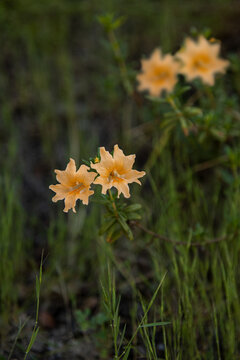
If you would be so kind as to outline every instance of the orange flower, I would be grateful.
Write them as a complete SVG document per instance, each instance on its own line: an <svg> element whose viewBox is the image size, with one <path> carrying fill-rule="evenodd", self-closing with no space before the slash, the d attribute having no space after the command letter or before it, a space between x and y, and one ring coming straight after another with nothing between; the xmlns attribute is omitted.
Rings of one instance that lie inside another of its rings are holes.
<svg viewBox="0 0 240 360"><path fill-rule="evenodd" d="M61 184L52 185L48 187L57 194L52 198L53 203L54 202L65 199L65 205L64 212L68 212L72 208L74 213L76 212L75 207L77 199L81 199L83 204L87 205L89 200L88 198L95 192L90 190L90 186L96 176L96 174L92 172L88 172L89 168L85 165L81 165L78 171L76 171L76 166L74 160L70 158L70 160L65 170L63 171L55 170L57 181Z"/></svg>
<svg viewBox="0 0 240 360"><path fill-rule="evenodd" d="M199 77L206 84L210 85L210 86L214 85L214 77L215 73L225 73L226 69L229 64L229 61L221 59L219 56L220 48L220 44L218 43L206 40L203 36L199 36L198 40L196 42L189 38L186 39L183 49L178 52L177 56L182 62L182 66L179 72L186 76L187 80L191 81L192 80Z"/></svg>
<svg viewBox="0 0 240 360"><path fill-rule="evenodd" d="M132 169L135 159L135 155L125 156L122 150L116 144L114 147L113 157L104 147L100 147L100 152L101 158L100 162L96 164L92 164L91 167L97 171L99 175L95 180L93 184L98 184L102 185L102 193L106 194L107 190L114 187L118 190L118 197L122 192L125 198L129 198L130 196L128 184L131 183L136 182L141 185L140 181L137 179L144 176L146 172L142 171L141 172Z"/></svg>
<svg viewBox="0 0 240 360"><path fill-rule="evenodd" d="M155 49L151 56L148 60L141 60L142 69L142 73L136 76L139 83L138 90L148 90L151 96L160 96L164 90L167 92L171 92L173 89L177 81L177 76L179 68L179 65L172 55L168 54L163 56L160 49Z"/></svg>

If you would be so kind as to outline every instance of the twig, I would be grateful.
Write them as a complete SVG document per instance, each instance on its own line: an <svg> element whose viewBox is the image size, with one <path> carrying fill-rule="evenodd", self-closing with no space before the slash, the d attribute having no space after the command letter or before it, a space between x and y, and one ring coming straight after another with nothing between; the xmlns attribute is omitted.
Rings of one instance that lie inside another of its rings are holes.
<svg viewBox="0 0 240 360"><path fill-rule="evenodd" d="M195 172L199 172L211 168L228 161L229 159L230 158L226 155L225 155L218 157L218 158L203 162L203 163L198 164L193 167L193 171Z"/></svg>
<svg viewBox="0 0 240 360"><path fill-rule="evenodd" d="M198 247L204 246L209 244L218 243L222 241L226 240L229 235L227 234L220 237L215 238L207 240L204 242L193 242L189 243L189 242L176 241L163 235L156 233L151 230L148 229L139 223L140 222L133 221L132 220L131 225L132 225L139 228L140 229L146 233L154 237L164 241L167 242L171 243L175 245L195 246Z"/></svg>

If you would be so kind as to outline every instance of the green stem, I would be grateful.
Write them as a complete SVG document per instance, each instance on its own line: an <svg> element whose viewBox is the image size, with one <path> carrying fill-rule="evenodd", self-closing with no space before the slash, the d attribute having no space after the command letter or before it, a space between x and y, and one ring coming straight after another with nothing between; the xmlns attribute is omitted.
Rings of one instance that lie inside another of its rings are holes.
<svg viewBox="0 0 240 360"><path fill-rule="evenodd" d="M118 218L118 214L117 209L114 198L113 197L111 190L109 189L108 191L112 205L114 213L116 218Z"/></svg>
<svg viewBox="0 0 240 360"><path fill-rule="evenodd" d="M20 335L20 334L25 326L28 320L27 318L22 325L20 324L17 334L12 347L8 357L8 360L11 360L13 352L16 346L18 339Z"/></svg>
<svg viewBox="0 0 240 360"><path fill-rule="evenodd" d="M42 251L41 260L40 266L39 277L36 277L36 296L37 300L36 309L35 324L32 333L31 338L26 351L25 353L24 360L26 360L29 353L36 339L39 329L38 323L39 313L40 295L40 291L42 280L42 273L43 261L43 257L44 251Z"/></svg>
<svg viewBox="0 0 240 360"><path fill-rule="evenodd" d="M176 104L176 103L172 97L170 96L169 95L166 99L167 101L170 105L176 114L179 118L181 123L182 129L185 135L187 136L189 133L188 127L187 124L187 120Z"/></svg>
<svg viewBox="0 0 240 360"><path fill-rule="evenodd" d="M110 43L116 59L118 63L122 80L124 88L128 94L128 95L132 95L133 91L133 88L131 83L129 79L128 73L125 61L120 48L119 43L117 39L113 30L110 30L108 33Z"/></svg>
<svg viewBox="0 0 240 360"><path fill-rule="evenodd" d="M130 80L129 77L128 71L125 60L120 47L119 42L115 34L114 30L110 29L108 32L108 36L111 47L119 69L120 79L123 87L125 91L128 96L128 100L123 108L122 119L122 136L126 145L130 143L130 139L129 134L131 130L132 124L132 100L134 89Z"/></svg>
<svg viewBox="0 0 240 360"><path fill-rule="evenodd" d="M209 100L211 107L215 109L216 107L215 99L214 95L212 91L212 87L208 86L209 85L204 85L204 90L206 94L206 95Z"/></svg>

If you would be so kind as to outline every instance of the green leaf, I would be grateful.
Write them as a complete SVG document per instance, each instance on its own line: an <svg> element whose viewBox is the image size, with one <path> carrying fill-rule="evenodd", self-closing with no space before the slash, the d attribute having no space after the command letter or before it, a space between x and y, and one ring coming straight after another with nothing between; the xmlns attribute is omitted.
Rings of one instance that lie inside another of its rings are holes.
<svg viewBox="0 0 240 360"><path fill-rule="evenodd" d="M117 221L116 218L113 218L109 219L110 220L104 222L99 231L99 234L102 235L106 233Z"/></svg>
<svg viewBox="0 0 240 360"><path fill-rule="evenodd" d="M118 28L125 22L127 17L126 16L122 16L118 18L112 23L112 29L114 30Z"/></svg>
<svg viewBox="0 0 240 360"><path fill-rule="evenodd" d="M171 95L175 98L178 98L183 94L191 89L191 85L190 87L189 85L183 86L179 84L179 87L177 86L173 94Z"/></svg>
<svg viewBox="0 0 240 360"><path fill-rule="evenodd" d="M128 218L128 220L140 220L141 219L141 215L137 213L131 212L133 213L129 213Z"/></svg>
<svg viewBox="0 0 240 360"><path fill-rule="evenodd" d="M133 235L131 230L126 221L123 217L124 216L119 216L118 220L125 233L129 239L129 240L133 240Z"/></svg>
<svg viewBox="0 0 240 360"><path fill-rule="evenodd" d="M109 232L107 235L107 241L111 243L115 242L117 239L123 235L123 231L122 228L118 229L114 229L116 228L114 226Z"/></svg>
<svg viewBox="0 0 240 360"><path fill-rule="evenodd" d="M142 205L138 204L133 204L128 206L123 210L126 212L134 212L140 210L142 207Z"/></svg>
<svg viewBox="0 0 240 360"><path fill-rule="evenodd" d="M91 322L96 325L102 325L107 321L109 320L107 316L103 313L101 312L97 314L91 319Z"/></svg>
<svg viewBox="0 0 240 360"><path fill-rule="evenodd" d="M203 35L208 39L212 36L212 30L209 28L205 28L203 31Z"/></svg>
<svg viewBox="0 0 240 360"><path fill-rule="evenodd" d="M26 351L27 355L29 353L35 341L38 334L40 328L38 327L32 334L32 336L29 344Z"/></svg>
<svg viewBox="0 0 240 360"><path fill-rule="evenodd" d="M216 128L211 128L210 131L211 134L216 138L221 141L225 141L226 139L226 134L222 131Z"/></svg>
<svg viewBox="0 0 240 360"><path fill-rule="evenodd" d="M40 289L40 285L38 275L36 275L36 297L38 298L39 297Z"/></svg>
<svg viewBox="0 0 240 360"><path fill-rule="evenodd" d="M39 288L41 286L42 280L42 276L43 262L44 249L43 248L41 256L41 260L39 274ZM40 288L39 291L40 293Z"/></svg>
<svg viewBox="0 0 240 360"><path fill-rule="evenodd" d="M109 31L111 27L112 21L113 23L114 14L112 13L107 13L104 15L98 16L97 19L100 24L105 28L105 30Z"/></svg>
<svg viewBox="0 0 240 360"><path fill-rule="evenodd" d="M97 17L98 22L103 26L106 32L113 31L111 30L115 30L118 28L125 22L126 18L126 16L121 16L117 18L114 21L114 14L112 13L107 13L107 14L100 16Z"/></svg>
<svg viewBox="0 0 240 360"><path fill-rule="evenodd" d="M156 323L152 323L141 325L141 328L151 327L158 326L163 326L171 324L171 322L154 322Z"/></svg>
<svg viewBox="0 0 240 360"><path fill-rule="evenodd" d="M119 352L120 350L120 349L123 343L124 338L126 331L126 323L123 328L119 342L118 349Z"/></svg>
<svg viewBox="0 0 240 360"><path fill-rule="evenodd" d="M91 321L89 320L90 310L91 309L86 309L82 311L80 310L76 310L75 313L76 320L79 327L82 331L85 331L91 328Z"/></svg>
<svg viewBox="0 0 240 360"><path fill-rule="evenodd" d="M196 116L198 115L202 115L203 112L201 111L203 110L197 107L193 107L193 106L191 107L186 107L184 108L184 112L188 115Z"/></svg>
<svg viewBox="0 0 240 360"><path fill-rule="evenodd" d="M130 346L129 346L124 354L123 359L123 360L127 360L129 358L129 354L132 347Z"/></svg>

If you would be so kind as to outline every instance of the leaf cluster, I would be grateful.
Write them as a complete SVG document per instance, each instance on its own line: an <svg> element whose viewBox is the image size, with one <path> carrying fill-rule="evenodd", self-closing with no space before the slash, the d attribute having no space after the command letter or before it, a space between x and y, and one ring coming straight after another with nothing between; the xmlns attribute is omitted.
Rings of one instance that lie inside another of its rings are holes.
<svg viewBox="0 0 240 360"><path fill-rule="evenodd" d="M101 195L101 199L100 202L105 205L106 211L102 225L100 228L99 233L101 235L106 235L107 241L112 243L122 236L126 236L129 240L133 240L133 234L128 222L135 220L140 220L142 216L138 213L141 209L141 204L134 204L128 205L119 201L116 201L117 195L110 195Z"/></svg>

